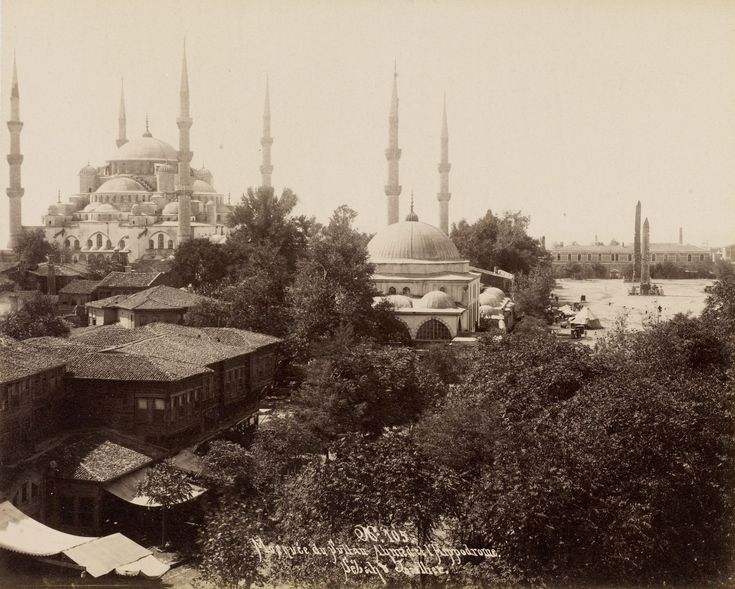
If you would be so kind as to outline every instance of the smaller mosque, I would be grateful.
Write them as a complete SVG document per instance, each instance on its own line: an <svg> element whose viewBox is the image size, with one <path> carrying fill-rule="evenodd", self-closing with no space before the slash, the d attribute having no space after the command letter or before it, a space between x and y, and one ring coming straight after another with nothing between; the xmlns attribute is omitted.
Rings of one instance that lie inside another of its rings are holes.
<svg viewBox="0 0 735 589"><path fill-rule="evenodd" d="M418 342L446 342L462 335L470 335L494 320L496 326L511 328L503 318L510 308L508 297L499 289L487 289L481 292L480 274L470 270L469 260L463 259L448 234L449 173L451 166L448 160L448 132L446 102L443 109L439 171L439 227L420 221L414 209L413 194L409 213L403 221L399 221L399 199L401 188L399 181L398 110L397 74L394 74L393 89L389 120L389 145L385 152L388 163L388 184L385 188L388 204L388 225L374 236L368 244L369 260L375 265L374 284L381 295L375 298L375 304L385 301L390 303L396 315L405 326L412 339Z"/></svg>
<svg viewBox="0 0 735 589"><path fill-rule="evenodd" d="M147 120L145 131L140 137L128 140L124 93L121 87L117 149L102 166L85 165L79 172L79 191L62 202L60 192L57 202L50 205L42 220L42 228L48 241L56 244L74 262L88 262L120 255L129 262L141 259L160 259L170 257L178 245L191 238L206 238L216 242L224 241L229 231L226 222L233 209L223 195L215 189L213 175L207 168L193 169L190 164L194 153L190 150L189 131L193 122L189 110L189 84L185 48L181 73L179 116L176 121L179 131L179 149L153 136ZM20 120L17 69L14 62L11 98L11 115L8 125L11 132L10 183L7 193L10 200L10 248L14 246L22 231L20 204L24 191L21 184L20 132L23 124ZM271 147L269 93L266 85L262 146L263 163L261 170L264 186L271 186L272 165L270 159Z"/></svg>

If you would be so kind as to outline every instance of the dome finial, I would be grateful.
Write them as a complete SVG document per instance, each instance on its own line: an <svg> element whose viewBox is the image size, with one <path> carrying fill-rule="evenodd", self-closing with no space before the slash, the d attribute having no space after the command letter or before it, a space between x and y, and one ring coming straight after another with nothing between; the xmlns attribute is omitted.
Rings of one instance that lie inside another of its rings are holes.
<svg viewBox="0 0 735 589"><path fill-rule="evenodd" d="M143 137L152 137L152 136L149 129L149 117L147 112L146 114L146 123L145 121L146 128L145 132L143 135Z"/></svg>
<svg viewBox="0 0 735 589"><path fill-rule="evenodd" d="M417 215L414 211L414 194L412 189L411 194L410 207L410 211L408 215L407 215L405 219L407 221L416 222L420 221Z"/></svg>

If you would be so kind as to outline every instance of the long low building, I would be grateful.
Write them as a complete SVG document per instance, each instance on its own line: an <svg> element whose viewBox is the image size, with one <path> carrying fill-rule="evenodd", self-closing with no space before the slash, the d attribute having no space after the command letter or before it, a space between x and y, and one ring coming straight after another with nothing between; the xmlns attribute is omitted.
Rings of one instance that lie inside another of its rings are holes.
<svg viewBox="0 0 735 589"><path fill-rule="evenodd" d="M600 264L606 268L610 277L620 277L634 262L634 248L632 243L617 245L561 245L550 248L554 268L561 268L575 263L584 266L590 266ZM670 243L651 243L651 264L671 262L685 269L694 269L711 260L711 254L709 249L688 244Z"/></svg>

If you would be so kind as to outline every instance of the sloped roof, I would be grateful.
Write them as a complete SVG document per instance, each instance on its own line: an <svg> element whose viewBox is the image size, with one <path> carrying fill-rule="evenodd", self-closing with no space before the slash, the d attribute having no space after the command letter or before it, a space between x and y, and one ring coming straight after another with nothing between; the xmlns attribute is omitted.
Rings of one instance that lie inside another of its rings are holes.
<svg viewBox="0 0 735 589"><path fill-rule="evenodd" d="M8 382L23 378L57 367L63 366L66 362L53 355L39 352L32 347L22 342L15 343L9 342L9 345L0 346L0 382Z"/></svg>
<svg viewBox="0 0 735 589"><path fill-rule="evenodd" d="M133 294L125 295L117 295L88 303L89 306L97 308L117 308L131 310L164 310L187 309L207 299L208 298L197 294L163 285L158 285Z"/></svg>
<svg viewBox="0 0 735 589"><path fill-rule="evenodd" d="M62 276L69 277L81 277L86 275L87 273L84 269L68 264L54 264L55 275L58 277ZM48 276L48 263L40 263L36 270L31 271L32 274L39 276Z"/></svg>
<svg viewBox="0 0 735 589"><path fill-rule="evenodd" d="M126 299L130 295L126 294L120 294L116 295L113 295L109 297L92 301L86 303L86 306L96 308L115 308L118 303Z"/></svg>
<svg viewBox="0 0 735 589"><path fill-rule="evenodd" d="M100 287L143 287L150 286L155 279L162 273L160 272L111 272L99 282Z"/></svg>
<svg viewBox="0 0 735 589"><path fill-rule="evenodd" d="M76 330L72 332L69 338L72 341L82 344L88 345L97 350L116 347L156 336L156 334L144 329L131 329L123 327L118 324L113 325L93 326L80 330Z"/></svg>
<svg viewBox="0 0 735 589"><path fill-rule="evenodd" d="M82 279L78 280L75 280L69 283L59 290L59 294L92 294L99 284L99 281Z"/></svg>

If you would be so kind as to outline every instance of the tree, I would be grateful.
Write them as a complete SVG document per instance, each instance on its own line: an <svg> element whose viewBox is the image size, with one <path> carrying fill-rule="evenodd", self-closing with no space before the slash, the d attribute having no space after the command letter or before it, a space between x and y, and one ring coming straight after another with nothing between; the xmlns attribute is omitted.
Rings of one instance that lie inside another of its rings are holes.
<svg viewBox="0 0 735 589"><path fill-rule="evenodd" d="M196 289L207 286L212 286L224 280L228 275L227 270L229 262L227 249L222 245L215 243L206 238L196 238L181 243L175 251L171 270L180 277L183 286L191 285Z"/></svg>
<svg viewBox="0 0 735 589"><path fill-rule="evenodd" d="M22 233L18 236L18 240L13 249L20 261L24 262L30 266L35 266L40 263L46 261L48 257L56 258L58 255L58 250L56 246L46 240L43 230L39 228L33 229L23 228Z"/></svg>
<svg viewBox="0 0 735 589"><path fill-rule="evenodd" d="M44 295L39 292L30 299L24 302L23 306L16 311L12 312L4 319L0 321L0 332L13 338L22 340L34 337L50 336L55 337L63 337L68 335L70 330L69 325L61 318L55 315L55 305L52 298Z"/></svg>
<svg viewBox="0 0 735 589"><path fill-rule="evenodd" d="M541 318L546 318L550 296L556 284L551 268L544 266L534 268L527 274L522 274L515 277L513 298L517 306L516 311L520 314L526 314Z"/></svg>
<svg viewBox="0 0 735 589"><path fill-rule="evenodd" d="M90 256L90 259L88 263L88 267L91 277L95 279L100 280L106 276L111 272L115 271L124 272L124 266L119 261L115 261L105 257Z"/></svg>
<svg viewBox="0 0 735 589"><path fill-rule="evenodd" d="M166 522L168 512L176 505L192 498L193 490L188 480L188 475L177 467L168 459L156 464L148 470L145 478L139 482L137 491L138 495L149 497L151 501L161 505L161 518L162 526L161 547L166 544L167 527Z"/></svg>
<svg viewBox="0 0 735 589"><path fill-rule="evenodd" d="M244 447L234 442L225 440L214 440L209 443L209 447L203 459L204 468L207 475L217 485L223 487L242 487L252 484L253 472L253 457Z"/></svg>
<svg viewBox="0 0 735 589"><path fill-rule="evenodd" d="M506 212L502 218L494 215L488 210L484 217L471 224L464 220L453 225L450 236L463 257L469 259L472 265L491 270L496 267L514 273L527 273L532 268L542 263L548 263L551 255L543 249L539 241L528 236L527 231L530 219L519 212Z"/></svg>

